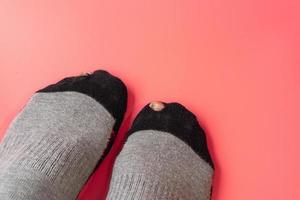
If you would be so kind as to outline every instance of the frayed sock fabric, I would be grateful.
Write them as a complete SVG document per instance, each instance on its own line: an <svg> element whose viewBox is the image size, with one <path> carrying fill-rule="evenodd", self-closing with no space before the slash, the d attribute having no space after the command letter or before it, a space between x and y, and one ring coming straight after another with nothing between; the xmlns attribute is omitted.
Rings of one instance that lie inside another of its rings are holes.
<svg viewBox="0 0 300 200"><path fill-rule="evenodd" d="M108 152L112 142L111 135L112 132L117 132L123 119L127 104L127 91L126 87L122 81L105 71L100 70L89 75L65 78L64 80L40 90L32 96L27 104L10 125L0 147L0 199L7 200L74 200L89 177L93 172L102 159Z"/></svg>
<svg viewBox="0 0 300 200"><path fill-rule="evenodd" d="M165 108L160 111L154 111L148 105L144 107L135 120L130 131L129 131L127 140L122 150L115 161L110 187L107 197L108 200L123 200L127 199L136 200L153 200L157 199L161 200L182 199L208 200L211 196L212 181L214 169L213 163L207 147L206 138L203 130L200 126L195 116L183 106L177 103L172 103L168 104L164 103Z"/></svg>

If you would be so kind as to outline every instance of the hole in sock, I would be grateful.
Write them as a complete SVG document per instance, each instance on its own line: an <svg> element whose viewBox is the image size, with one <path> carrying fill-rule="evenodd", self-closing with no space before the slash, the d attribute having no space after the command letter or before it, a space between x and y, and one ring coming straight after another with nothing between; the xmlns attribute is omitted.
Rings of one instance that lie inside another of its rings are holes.
<svg viewBox="0 0 300 200"><path fill-rule="evenodd" d="M156 101L152 102L149 104L149 106L150 108L155 111L160 111L164 109L165 107L165 106L162 102Z"/></svg>

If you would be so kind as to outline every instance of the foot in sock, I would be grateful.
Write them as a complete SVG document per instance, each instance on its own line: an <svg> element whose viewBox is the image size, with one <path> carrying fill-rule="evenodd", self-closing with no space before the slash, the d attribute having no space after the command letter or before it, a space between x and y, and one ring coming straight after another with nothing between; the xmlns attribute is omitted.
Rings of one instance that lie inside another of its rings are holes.
<svg viewBox="0 0 300 200"><path fill-rule="evenodd" d="M118 131L126 109L127 103L127 90L122 81L106 72L100 70L91 74L83 76L66 78L35 93L24 108L13 121L8 129L5 137L0 146L0 199L11 200L39 200L43 199L52 200L74 200L89 177L97 165L108 151L112 143L111 134Z"/></svg>
<svg viewBox="0 0 300 200"><path fill-rule="evenodd" d="M211 193L211 187L214 168L213 163L208 151L205 134L194 115L180 104L176 103L165 104L151 103L143 108L134 121L132 127L129 132L127 140L122 150L115 161L110 187L107 197L108 200L123 200L127 199L136 200L144 200L189 199L206 200L210 199Z"/></svg>

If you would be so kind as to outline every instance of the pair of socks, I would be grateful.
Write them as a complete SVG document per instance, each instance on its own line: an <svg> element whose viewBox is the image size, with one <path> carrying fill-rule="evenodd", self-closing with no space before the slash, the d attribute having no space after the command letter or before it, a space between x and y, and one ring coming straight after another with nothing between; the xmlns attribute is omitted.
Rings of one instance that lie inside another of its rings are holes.
<svg viewBox="0 0 300 200"><path fill-rule="evenodd" d="M93 73L82 76L66 78L37 92L32 96L27 104L10 125L3 140L0 145L0 200L74 200L90 176L108 153L114 142L114 135L118 132L126 111L127 101L127 90L125 85L121 80L105 71L100 70ZM193 199L206 200L210 199L213 170L213 163L208 151L205 135L195 116L183 106L177 103L161 103L159 110L148 104L140 111L127 135L127 139L113 166L113 171L107 199L112 200L139 199L143 200L168 199Z"/></svg>

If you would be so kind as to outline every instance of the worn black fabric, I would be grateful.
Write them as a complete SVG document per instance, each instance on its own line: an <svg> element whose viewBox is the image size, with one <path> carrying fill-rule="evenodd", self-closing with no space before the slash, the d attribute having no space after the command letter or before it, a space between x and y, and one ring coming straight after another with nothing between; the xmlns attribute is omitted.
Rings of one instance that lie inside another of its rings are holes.
<svg viewBox="0 0 300 200"><path fill-rule="evenodd" d="M155 111L150 108L148 103L139 113L134 121L132 126L128 133L128 136L133 133L142 130L156 130L170 133L183 141L191 147L197 154L214 168L214 165L208 150L206 139L204 131L199 124L197 120L196 116L179 103L164 103L165 107L162 111Z"/></svg>
<svg viewBox="0 0 300 200"><path fill-rule="evenodd" d="M82 93L87 95L93 98L106 108L116 120L113 130L117 132L119 129L125 114L127 105L127 89L124 83L118 78L103 70L98 70L91 74L81 76L73 77L69 77L62 80L57 83L40 90L37 92L52 92L73 91Z"/></svg>

